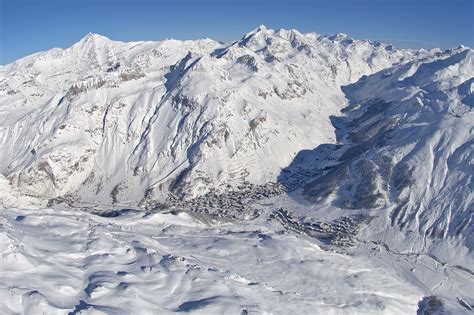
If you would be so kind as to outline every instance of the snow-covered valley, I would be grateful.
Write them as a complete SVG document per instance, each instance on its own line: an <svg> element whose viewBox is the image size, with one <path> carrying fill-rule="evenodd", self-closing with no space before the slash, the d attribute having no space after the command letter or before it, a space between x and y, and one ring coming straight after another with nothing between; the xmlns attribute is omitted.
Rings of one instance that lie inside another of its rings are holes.
<svg viewBox="0 0 474 315"><path fill-rule="evenodd" d="M178 312L248 314L274 313L403 314L469 313L474 309L473 164L474 50L462 46L446 51L397 49L388 44L352 39L343 34L325 36L293 30L271 30L261 25L233 43L224 44L211 40L120 43L92 33L69 48L37 53L0 68L0 241L2 249L0 264L0 311L6 314L78 314L171 313Z"/></svg>

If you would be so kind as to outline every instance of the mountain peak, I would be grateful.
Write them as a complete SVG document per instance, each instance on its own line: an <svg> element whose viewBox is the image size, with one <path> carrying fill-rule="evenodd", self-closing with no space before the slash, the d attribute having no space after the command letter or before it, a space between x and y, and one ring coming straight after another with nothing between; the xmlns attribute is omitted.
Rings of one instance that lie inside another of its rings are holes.
<svg viewBox="0 0 474 315"><path fill-rule="evenodd" d="M330 35L327 37L331 40L336 40L338 41L343 40L350 39L349 35L348 35L344 33L336 33L338 34Z"/></svg>
<svg viewBox="0 0 474 315"><path fill-rule="evenodd" d="M104 36L95 33L89 32L82 38L72 46L72 48L79 49L87 49L85 50L94 49L104 46L111 43L112 41L108 38Z"/></svg>
<svg viewBox="0 0 474 315"><path fill-rule="evenodd" d="M269 29L264 25L262 24L260 25L253 30L257 32L259 31L263 31Z"/></svg>
<svg viewBox="0 0 474 315"><path fill-rule="evenodd" d="M249 37L247 36L255 35L261 33L267 33L265 32L270 31L272 30L268 28L263 24L256 27L252 30L246 34L245 35L244 37Z"/></svg>
<svg viewBox="0 0 474 315"><path fill-rule="evenodd" d="M110 39L109 38L102 35L90 32L89 32L78 42L82 43L91 42L110 41Z"/></svg>

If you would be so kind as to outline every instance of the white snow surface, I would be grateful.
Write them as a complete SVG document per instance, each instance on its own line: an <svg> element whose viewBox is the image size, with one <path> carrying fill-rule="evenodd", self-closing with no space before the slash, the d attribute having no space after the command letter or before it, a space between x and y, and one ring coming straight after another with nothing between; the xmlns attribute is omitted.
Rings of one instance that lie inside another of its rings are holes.
<svg viewBox="0 0 474 315"><path fill-rule="evenodd" d="M341 35L332 37L301 33L295 30L272 30L261 26L234 43L222 45L212 40L147 42L122 43L91 33L69 49L56 49L32 55L0 68L0 173L9 180L14 188L24 194L43 197L74 196L83 201L136 204L145 199L164 200L170 191L178 196L194 197L227 185L236 186L245 181L258 184L276 180L280 170L288 165L299 150L313 148L322 143L335 143L334 130L328 118L346 105L346 99L339 86L354 82L362 76L431 52L402 50L383 44L351 39Z"/></svg>
<svg viewBox="0 0 474 315"><path fill-rule="evenodd" d="M222 44L212 40L121 43L92 33L70 48L37 53L0 68L0 241L2 252L0 263L0 313L73 314L173 313L177 312L247 314L257 313L386 314L464 314L474 310L473 165L474 50L464 47L444 51L395 49L391 45L349 38L346 34L327 36L293 30L273 30L260 26L233 43Z"/></svg>
<svg viewBox="0 0 474 315"><path fill-rule="evenodd" d="M274 229L279 227L260 222L218 225L212 228L196 221L187 215L130 213L114 218L105 218L81 211L39 210L10 210L1 212L2 227L0 238L2 245L0 293L1 297L0 310L3 314L23 313L28 314L66 314L70 311L85 314L141 314L181 312L239 314L245 310L251 313L270 313L283 314L291 312L318 314L362 313L366 314L393 313L415 313L422 291L415 286L402 281L396 273L390 274L375 263L359 258L323 250L311 240L286 234L277 234Z"/></svg>

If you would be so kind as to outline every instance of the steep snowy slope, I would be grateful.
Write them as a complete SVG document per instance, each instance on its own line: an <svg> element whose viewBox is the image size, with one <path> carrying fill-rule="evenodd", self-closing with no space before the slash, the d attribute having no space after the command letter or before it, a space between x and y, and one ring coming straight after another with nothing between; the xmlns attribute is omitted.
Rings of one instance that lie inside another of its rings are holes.
<svg viewBox="0 0 474 315"><path fill-rule="evenodd" d="M298 169L302 168L316 175L307 177L303 193L304 198L319 206L321 212L328 212L334 215L345 213L360 213L373 216L367 238L372 240L379 239L389 244L392 249L409 252L428 252L449 261L459 263L467 267L473 260L472 252L474 248L473 201L473 131L474 53L472 49L462 47L382 71L343 88L352 103L343 110L344 116L332 118L333 124L338 130L339 141L337 145L320 147L311 152L300 153L300 157L288 168L288 172L298 173ZM279 178L290 188L291 175L284 174ZM304 154L311 165L303 164Z"/></svg>
<svg viewBox="0 0 474 315"><path fill-rule="evenodd" d="M183 42L171 40L159 43L148 42L130 43L115 42L96 34L88 34L85 38L67 50L57 49L27 57L2 68L2 100L0 104L1 116L2 154L1 171L13 183L14 191L18 187L22 191L48 196L63 195L80 187L86 179L93 179L98 193L108 181L108 177L115 175L126 162L122 145L127 142L126 137L138 137L151 113L155 94L161 95L164 81L170 66L186 56L190 49L200 54L212 51L218 44L211 40ZM128 99L127 111L121 110ZM142 69L147 69L146 80Z"/></svg>
<svg viewBox="0 0 474 315"><path fill-rule="evenodd" d="M92 33L68 49L56 49L27 57L0 69L0 149L2 153L0 172L10 183L9 191L48 198L63 196L102 203L135 204L165 199L170 191L179 197L200 195L212 189L221 189L227 185L238 186L245 182L257 184L275 180L279 171L290 163L298 151L336 140L329 117L345 105L346 100L339 86L358 80L360 76L433 52L398 50L388 45L350 39L342 34L330 37L313 34L302 34L295 30L271 30L261 26L234 43L221 45L211 40L120 43Z"/></svg>

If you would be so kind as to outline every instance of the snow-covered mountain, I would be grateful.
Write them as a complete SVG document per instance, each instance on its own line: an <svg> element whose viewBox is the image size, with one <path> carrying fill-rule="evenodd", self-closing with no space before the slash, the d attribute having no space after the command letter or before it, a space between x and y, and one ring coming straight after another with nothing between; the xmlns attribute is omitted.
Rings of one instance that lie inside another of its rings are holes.
<svg viewBox="0 0 474 315"><path fill-rule="evenodd" d="M360 77L432 52L400 50L384 44L350 39L346 35L322 36L315 34L302 34L295 30L270 30L261 25L238 41L224 45L209 39L194 41L133 42L125 43L113 41L99 35L90 34L68 49L55 49L27 57L0 68L0 101L1 173L18 193L51 198L63 196L104 203L136 204L146 199L164 200L170 191L179 197L193 197L230 185L235 187L245 182L260 184L275 180L281 168L286 167L300 150L313 148L322 143L335 143L334 130L329 119L347 104L340 86L357 81Z"/></svg>
<svg viewBox="0 0 474 315"><path fill-rule="evenodd" d="M370 228L365 231L367 240L376 240L387 244L393 249L404 252L429 253L446 261L457 262L464 265L473 263L474 238L473 211L473 161L474 53L472 49L460 47L386 69L368 77L364 76L356 83L342 87L350 102L337 117L331 117L339 139L337 144L320 146L312 150L303 150L281 174L279 180L292 191L296 200L304 200L302 213L308 216L307 203L321 216L336 218L342 215L359 214L371 217ZM309 216L319 216L313 212Z"/></svg>
<svg viewBox="0 0 474 315"><path fill-rule="evenodd" d="M0 204L3 208L0 240L5 247L6 282L0 289L10 298L0 309L10 312L37 308L81 311L90 308L114 313L133 311L129 298L140 294L145 310L238 312L242 305L254 312L276 312L293 302L301 311L373 313L442 312L462 313L474 309L474 285L473 164L474 50L462 46L447 51L397 49L388 44L352 39L343 34L325 36L293 30L273 30L260 26L235 42L224 44L211 40L122 43L91 33L70 48L37 53L0 68ZM173 295L166 284L158 290L165 296L179 296L179 301L147 299L152 290L147 276L175 283L177 278L185 284ZM43 273L50 287L60 286L58 278L69 282L60 299L39 283L17 282L17 273ZM37 269L41 262L48 266L64 265L62 277L49 277L49 268ZM69 278L71 264L84 279L80 286ZM307 285L293 285L298 273L312 275ZM251 267L234 267L242 253L252 261ZM208 291L200 290L194 279L214 284ZM318 282L333 289L313 291ZM342 276L332 269L329 265L346 270ZM334 271L323 277L321 269ZM72 206L77 212L61 211ZM48 241L29 242L37 237ZM47 206L57 210L36 210ZM202 222L215 224L205 228ZM289 271L293 278L282 276ZM334 296L343 291L349 295Z"/></svg>
<svg viewBox="0 0 474 315"><path fill-rule="evenodd" d="M416 240L411 250L416 251L447 239L449 245L440 248L435 252L436 256L448 257L454 260L453 251L447 250L460 243L466 246L471 253L474 248L473 200L474 124L474 51L463 47L383 71L360 81L346 90L353 103L346 111L349 118L343 125L348 129L342 142L349 148L342 153L341 160L348 173L348 181L340 181L340 186L349 187L349 194L343 197L344 188L337 193L343 206L350 208L386 208L390 225L402 229L409 240ZM315 185L311 185L305 189L311 196ZM465 249L454 253L457 257L465 255ZM388 238L397 238L392 234Z"/></svg>

